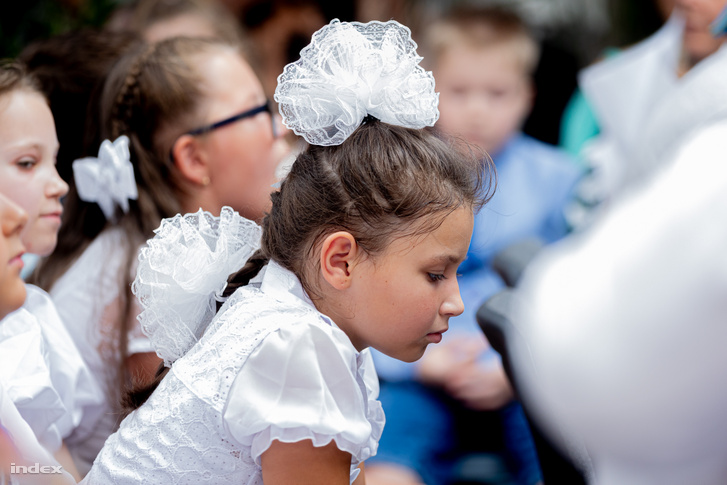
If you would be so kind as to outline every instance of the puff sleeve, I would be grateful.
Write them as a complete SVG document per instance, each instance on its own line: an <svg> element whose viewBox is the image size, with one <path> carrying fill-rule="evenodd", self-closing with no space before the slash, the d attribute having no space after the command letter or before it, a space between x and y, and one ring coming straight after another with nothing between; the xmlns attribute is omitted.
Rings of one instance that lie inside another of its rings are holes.
<svg viewBox="0 0 727 485"><path fill-rule="evenodd" d="M294 442L310 439L315 446L322 446L334 441L339 449L352 455L351 480L355 479L360 463L375 454L384 424L383 412L377 398L378 386L369 351L357 352L343 332L323 321L284 326L272 333L252 352L232 385L223 418L232 436L244 446L250 446L252 457L259 466L262 453L267 450L273 441Z"/></svg>

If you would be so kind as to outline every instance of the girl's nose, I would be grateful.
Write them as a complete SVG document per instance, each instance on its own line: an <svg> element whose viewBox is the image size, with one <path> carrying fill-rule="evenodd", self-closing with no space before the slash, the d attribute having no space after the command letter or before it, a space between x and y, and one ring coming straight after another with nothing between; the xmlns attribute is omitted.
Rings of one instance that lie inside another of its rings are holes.
<svg viewBox="0 0 727 485"><path fill-rule="evenodd" d="M67 183L58 175L57 171L54 166L53 173L51 179L47 185L47 193L46 195L50 198L58 198L62 197L68 193L69 187Z"/></svg>
<svg viewBox="0 0 727 485"><path fill-rule="evenodd" d="M454 290L442 304L440 311L442 315L451 317L458 316L462 314L464 310L464 304L460 294L458 284L455 284Z"/></svg>

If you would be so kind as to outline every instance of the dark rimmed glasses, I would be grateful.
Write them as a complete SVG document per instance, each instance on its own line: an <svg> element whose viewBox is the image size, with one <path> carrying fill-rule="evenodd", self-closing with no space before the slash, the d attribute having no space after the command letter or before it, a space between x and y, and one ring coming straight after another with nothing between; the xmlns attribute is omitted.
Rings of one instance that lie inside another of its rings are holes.
<svg viewBox="0 0 727 485"><path fill-rule="evenodd" d="M223 120L204 126L192 130L185 133L185 134L195 136L204 134L238 121L254 116L262 112L268 112L273 120L273 134L275 137L276 133L273 111L270 106L270 102L266 100L264 104L250 109Z"/></svg>
<svg viewBox="0 0 727 485"><path fill-rule="evenodd" d="M187 135L196 136L205 134L213 131L217 129L236 122L256 115L263 112L266 112L270 114L273 138L277 138L278 134L274 112L270 101L266 99L266 102L261 105L242 112L220 121L194 129L184 133L179 136ZM174 162L173 147L169 152L170 161Z"/></svg>

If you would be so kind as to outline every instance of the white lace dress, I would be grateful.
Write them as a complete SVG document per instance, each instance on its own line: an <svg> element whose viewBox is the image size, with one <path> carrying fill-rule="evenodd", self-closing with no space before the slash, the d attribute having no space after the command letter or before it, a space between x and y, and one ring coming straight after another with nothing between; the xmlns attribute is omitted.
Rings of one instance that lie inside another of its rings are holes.
<svg viewBox="0 0 727 485"><path fill-rule="evenodd" d="M118 293L127 271L135 271L136 258L132 269L125 266L126 262L124 242L126 236L121 228L114 228L103 231L54 285L49 292L61 318L87 365L101 386L105 398L101 419L92 425L92 434L83 440L68 445L82 475L87 471L109 435L115 431L119 421L119 408L117 404L122 382L118 374L121 364L116 327L124 296ZM142 333L136 318L140 310L135 302L128 338L128 350L130 354L154 351L149 341Z"/></svg>
<svg viewBox="0 0 727 485"><path fill-rule="evenodd" d="M123 421L118 431L109 438L83 482L87 484L184 484L217 483L262 484L260 457L273 440L293 442L309 439L319 446L334 440L338 448L352 454L350 483L358 476L360 463L375 454L384 424L384 417L378 400L378 382L369 351L357 352L346 335L328 318L317 311L294 275L272 261L251 284L236 291L228 300L195 346L173 364L171 370L147 402Z"/></svg>

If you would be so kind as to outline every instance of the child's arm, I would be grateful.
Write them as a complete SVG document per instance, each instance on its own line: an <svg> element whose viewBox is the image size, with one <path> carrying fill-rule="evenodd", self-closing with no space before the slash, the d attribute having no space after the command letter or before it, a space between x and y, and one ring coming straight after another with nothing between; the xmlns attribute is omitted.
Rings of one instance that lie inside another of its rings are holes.
<svg viewBox="0 0 727 485"><path fill-rule="evenodd" d="M62 465L64 470L72 476L76 482L80 481L82 477L80 475L78 471L67 447L64 442L58 451L54 455L54 457L60 465Z"/></svg>
<svg viewBox="0 0 727 485"><path fill-rule="evenodd" d="M261 460L263 480L266 485L317 485L322 483L348 485L350 480L351 455L346 452L339 450L334 441L322 447L315 447L310 439L292 443L285 443L275 440L267 450L261 455ZM364 485L361 481L357 480L356 485Z"/></svg>

